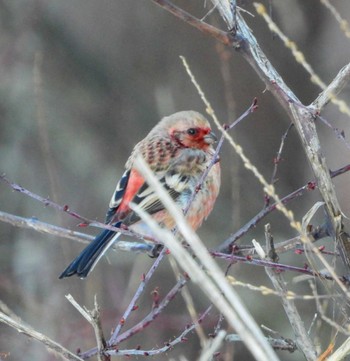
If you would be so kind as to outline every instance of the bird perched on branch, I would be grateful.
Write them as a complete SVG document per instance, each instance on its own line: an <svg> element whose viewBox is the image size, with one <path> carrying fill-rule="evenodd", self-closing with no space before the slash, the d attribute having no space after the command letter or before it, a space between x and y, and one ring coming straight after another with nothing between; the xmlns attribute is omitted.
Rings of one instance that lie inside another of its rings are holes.
<svg viewBox="0 0 350 361"><path fill-rule="evenodd" d="M191 196L194 192L198 191L186 215L189 224L196 230L212 210L220 189L220 165L217 161L210 170L204 182L198 187L200 179L213 157L216 138L210 127L209 123L200 113L193 111L182 111L163 118L150 132L145 138L136 145L125 166L126 170L118 183L111 199L106 217L106 223L119 227L123 225L133 230L147 235L147 227L135 212L130 209L129 205L132 201L148 213L163 227L172 229L176 223L164 207L157 195L134 166L137 155L141 155L160 182L179 207L184 210L188 207ZM120 233L109 230L103 230L62 273L59 278L69 277L75 274L82 278L86 277L106 251L119 237Z"/></svg>

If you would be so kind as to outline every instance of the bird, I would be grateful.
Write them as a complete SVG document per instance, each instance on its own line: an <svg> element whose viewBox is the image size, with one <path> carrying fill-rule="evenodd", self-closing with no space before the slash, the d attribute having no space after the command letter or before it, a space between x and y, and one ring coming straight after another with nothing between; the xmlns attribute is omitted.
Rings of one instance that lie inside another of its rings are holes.
<svg viewBox="0 0 350 361"><path fill-rule="evenodd" d="M186 219L195 231L208 216L213 208L219 192L221 180L220 159L214 163L203 183L198 187L200 179L212 160L215 152L214 145L217 139L207 119L198 112L189 110L177 112L163 118L153 128L144 139L137 143L125 165L125 171L117 185L111 198L106 216L105 223L119 228L124 227L147 236L154 236L137 214L130 207L131 202L135 203L143 210L152 216L161 227L171 230L175 227L176 223L164 206L154 190L150 187L134 165L137 156L141 155L158 180L179 207L183 210L188 208L190 200L194 192L197 193L186 214ZM59 277L60 279L76 275L81 278L86 278L101 258L113 243L117 241L121 233L105 229L68 265Z"/></svg>

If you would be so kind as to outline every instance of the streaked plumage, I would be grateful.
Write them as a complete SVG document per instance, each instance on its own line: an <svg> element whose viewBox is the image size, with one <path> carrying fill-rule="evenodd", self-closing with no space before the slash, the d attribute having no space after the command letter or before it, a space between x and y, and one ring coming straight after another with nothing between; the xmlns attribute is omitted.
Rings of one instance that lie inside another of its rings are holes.
<svg viewBox="0 0 350 361"><path fill-rule="evenodd" d="M118 225L123 224L140 233L147 234L147 228L139 218L128 206L131 201L137 204L151 215L163 227L170 229L174 227L175 223L156 195L133 166L136 155L141 154L158 179L174 200L182 209L186 208L191 195L195 190L201 176L211 160L214 153L213 145L215 138L208 122L201 114L194 111L183 111L171 115L162 119L141 142L136 145L125 166L126 170L117 185L111 199L106 217L106 223ZM81 277L86 277L113 242L118 238L120 234L105 230L100 233L67 268L59 278L67 277L76 274ZM212 210L220 188L220 166L218 162L212 168L189 210L186 217L193 228L197 229Z"/></svg>

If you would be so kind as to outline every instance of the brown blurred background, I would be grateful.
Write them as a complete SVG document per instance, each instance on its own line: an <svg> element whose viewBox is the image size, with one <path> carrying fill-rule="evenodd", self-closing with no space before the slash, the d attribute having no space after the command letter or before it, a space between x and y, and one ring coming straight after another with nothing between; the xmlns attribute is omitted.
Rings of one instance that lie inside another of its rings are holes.
<svg viewBox="0 0 350 361"><path fill-rule="evenodd" d="M205 113L205 108L183 67L178 55L184 55L222 123L231 121L248 107L255 96L259 100L259 110L234 129L234 137L267 179L271 177L274 159L282 136L289 124L289 119L255 74L238 53L224 51L215 41L168 14L150 1L122 0L2 0L0 7L0 171L33 192L69 206L84 216L102 221L111 195L131 149L163 116L179 110L193 109ZM0 223L0 298L26 322L74 352L78 348L84 350L95 345L93 330L63 296L69 292L83 305L92 308L95 293L101 306L103 326L107 335L120 317L136 289L142 273L146 273L153 261L148 256L111 252L109 262L102 261L87 280L72 279L58 280L58 275L82 248L81 244ZM298 45L321 78L328 84L350 57L350 44L329 11L317 0L289 0L283 2L271 1L273 17L282 30ZM259 184L241 164L230 147L225 144L222 155L223 175L221 192L214 211L200 231L203 241L213 249L257 213L264 204L263 192ZM309 75L297 64L288 50L269 31L250 1L242 1L240 5L256 16L244 15L266 54L291 88L306 105L312 102L320 91L309 79ZM181 333L190 319L180 295L157 321L140 335L123 344L120 348L134 348L139 344L146 349L160 346ZM42 221L80 231L77 220L46 207L0 183L1 210L24 217L35 217ZM296 134L293 129L289 135L278 171L277 191L281 196L291 192L313 178ZM264 324L287 337L293 337L278 298L238 289L247 306L259 324ZM56 360L40 345L0 323L0 352L9 353L8 360ZM158 285L162 296L176 283L167 259L155 275L140 302L144 307L131 317L129 326L148 312L152 302L150 292ZM318 124L323 149L333 170L349 162L349 152L326 125ZM262 240L263 224L270 221L277 241L294 236L282 215L273 214L239 242L249 245L254 237ZM270 285L261 268L236 264L231 269L231 275L249 283ZM177 359L182 354L190 360L195 360L200 346L194 333L187 343L178 345L171 353L154 358L158 360ZM330 104L322 115L337 127L349 131L349 119ZM290 205L299 220L318 198L316 190ZM343 211L350 216L348 175L335 180ZM202 1L177 1L181 7L202 18L211 7ZM315 312L314 302L297 303L308 328ZM209 304L195 285L189 285L199 313ZM350 3L345 0L331 1L345 18L350 14ZM250 356L242 345L236 344L234 360L251 360ZM206 333L211 333L217 320L217 312L213 310L204 324ZM281 262L302 265L305 260L292 254L281 257ZM303 360L301 354L281 352L281 360ZM323 347L330 341L330 331L326 326L321 332ZM206 21L226 29L215 12ZM349 85L340 96L349 100ZM309 289L297 286L297 292L311 293ZM83 230L96 235L97 230L88 228ZM228 64L229 75L222 76ZM222 361L228 359L222 349Z"/></svg>

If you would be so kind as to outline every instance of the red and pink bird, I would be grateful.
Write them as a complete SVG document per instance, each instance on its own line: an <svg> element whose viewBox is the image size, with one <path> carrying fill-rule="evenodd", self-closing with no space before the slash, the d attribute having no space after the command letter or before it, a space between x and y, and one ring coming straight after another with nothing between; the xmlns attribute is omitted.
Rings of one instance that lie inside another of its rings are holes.
<svg viewBox="0 0 350 361"><path fill-rule="evenodd" d="M151 232L135 212L130 209L129 204L133 202L153 217L161 227L171 229L177 224L164 207L157 195L134 166L136 156L141 155L160 182L172 198L181 209L186 209L203 173L211 161L214 154L213 144L217 141L209 123L200 113L193 111L182 111L163 118L150 132L146 137L135 146L125 166L126 170L117 185L111 199L106 217L106 223L119 227L123 225L142 234L152 236ZM66 269L59 277L62 278L74 275L84 278L89 274L108 249L119 238L120 233L108 230L103 230ZM220 186L220 165L218 161L210 170L203 184L193 201L186 215L187 220L194 230L198 228L211 212L219 192Z"/></svg>

